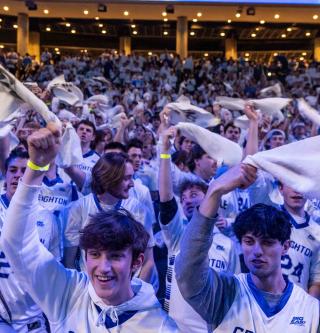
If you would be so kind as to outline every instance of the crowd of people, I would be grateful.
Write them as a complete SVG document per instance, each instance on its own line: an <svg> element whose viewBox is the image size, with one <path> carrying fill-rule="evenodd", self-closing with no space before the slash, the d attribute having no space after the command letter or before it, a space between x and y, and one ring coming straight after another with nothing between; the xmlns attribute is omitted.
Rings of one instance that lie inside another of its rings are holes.
<svg viewBox="0 0 320 333"><path fill-rule="evenodd" d="M286 329L290 332L320 333L320 193L317 189L320 115L320 64L276 56L270 64L223 58L183 59L166 51L153 56L127 55L109 49L96 58L85 52L78 56L55 55L48 50L43 51L39 64L28 55L21 57L14 50L0 54L0 97L3 102L0 113L0 163L1 177L0 224L0 333L47 332L75 333L104 332L181 332L185 333L232 332L262 333Z"/></svg>

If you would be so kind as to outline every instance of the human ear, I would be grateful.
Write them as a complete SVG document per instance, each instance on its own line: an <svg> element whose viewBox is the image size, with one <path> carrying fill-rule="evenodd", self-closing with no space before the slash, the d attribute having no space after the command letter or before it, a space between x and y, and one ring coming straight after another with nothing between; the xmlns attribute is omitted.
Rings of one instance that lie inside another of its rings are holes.
<svg viewBox="0 0 320 333"><path fill-rule="evenodd" d="M144 261L144 254L142 253L140 253L136 259L132 262L132 272L134 273L138 271L141 267Z"/></svg>
<svg viewBox="0 0 320 333"><path fill-rule="evenodd" d="M286 240L285 242L284 240L282 251L282 255L286 254L290 247L290 240Z"/></svg>

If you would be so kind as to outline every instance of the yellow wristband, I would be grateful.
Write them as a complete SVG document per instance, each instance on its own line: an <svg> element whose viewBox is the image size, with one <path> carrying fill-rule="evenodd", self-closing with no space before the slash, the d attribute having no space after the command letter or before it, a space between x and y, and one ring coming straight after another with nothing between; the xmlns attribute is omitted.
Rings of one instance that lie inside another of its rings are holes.
<svg viewBox="0 0 320 333"><path fill-rule="evenodd" d="M50 164L46 165L42 167L39 166L35 164L30 160L28 160L27 165L31 170L38 171L48 171L49 169Z"/></svg>
<svg viewBox="0 0 320 333"><path fill-rule="evenodd" d="M160 154L160 158L163 159L170 159L171 157L171 155L169 154Z"/></svg>

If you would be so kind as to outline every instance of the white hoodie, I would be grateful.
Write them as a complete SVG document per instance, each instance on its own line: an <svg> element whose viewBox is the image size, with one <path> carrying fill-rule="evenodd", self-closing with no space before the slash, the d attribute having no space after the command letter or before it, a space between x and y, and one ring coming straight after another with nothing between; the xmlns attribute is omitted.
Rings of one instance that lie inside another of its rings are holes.
<svg viewBox="0 0 320 333"><path fill-rule="evenodd" d="M107 306L97 295L86 274L64 268L44 247L39 241L34 220L30 217L34 205L37 201L40 186L28 186L20 182L7 213L7 222L2 230L1 244L15 272L17 278L48 317L53 333L107 333L162 333L177 332L176 325L161 308L154 294L152 286L138 279L132 279L132 286L135 296L130 300L118 306ZM110 317L106 328L105 324L106 316Z"/></svg>

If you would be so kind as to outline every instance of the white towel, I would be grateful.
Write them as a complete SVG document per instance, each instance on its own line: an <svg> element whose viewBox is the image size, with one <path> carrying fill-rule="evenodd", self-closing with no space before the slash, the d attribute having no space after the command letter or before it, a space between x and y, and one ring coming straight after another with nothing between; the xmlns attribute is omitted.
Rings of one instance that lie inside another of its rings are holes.
<svg viewBox="0 0 320 333"><path fill-rule="evenodd" d="M190 122L205 128L209 127L213 127L219 124L221 121L209 112L203 109L191 104L189 99L184 96L180 96L176 102L166 104L166 108L170 109L168 121L170 125L175 125L181 122Z"/></svg>
<svg viewBox="0 0 320 333"><path fill-rule="evenodd" d="M278 83L277 83L273 85L265 88L260 91L260 95L264 97L267 96L269 92L273 92L277 97L282 97L282 92L281 85Z"/></svg>
<svg viewBox="0 0 320 333"><path fill-rule="evenodd" d="M299 98L301 99L298 99L298 109L300 113L304 118L308 119L317 125L320 126L320 115L317 110L316 110L309 105L303 98Z"/></svg>
<svg viewBox="0 0 320 333"><path fill-rule="evenodd" d="M273 118L277 119L281 122L284 118L283 113L282 115L281 109L285 107L292 100L288 98L282 98L276 97L272 98L256 99L245 100L238 98L233 98L221 96L216 97L216 102L230 110L235 111L244 110L246 103L252 103L255 108L261 110L261 114L270 114Z"/></svg>
<svg viewBox="0 0 320 333"><path fill-rule="evenodd" d="M10 148L9 146L9 151L11 151L19 144L19 140L15 134L12 131L13 126L9 124L1 128L0 126L0 138L4 138L8 136L9 136L9 142Z"/></svg>
<svg viewBox="0 0 320 333"><path fill-rule="evenodd" d="M82 164L83 162L82 152L81 148L80 139L72 125L69 123L67 123L65 130L61 138L61 145L58 153L56 159L56 163L59 167L64 168L74 165Z"/></svg>
<svg viewBox="0 0 320 333"><path fill-rule="evenodd" d="M268 172L282 183L290 187L309 198L320 198L320 136L316 136L299 141L270 150L261 152L251 156L246 157L243 162Z"/></svg>
<svg viewBox="0 0 320 333"><path fill-rule="evenodd" d="M7 118L10 114L16 110L12 106L16 103L20 105L25 102L35 111L39 113L47 123L51 121L61 124L59 120L48 108L44 102L35 95L26 87L9 72L0 65L0 90L4 93L1 97L1 113L2 115L0 120ZM7 102L7 98L9 99L9 103ZM5 118L1 118L4 114Z"/></svg>
<svg viewBox="0 0 320 333"><path fill-rule="evenodd" d="M242 156L242 150L239 145L215 133L209 131L201 127L191 123L180 123L175 126L180 130L182 135L199 144L206 153L217 161L218 165L224 164L230 166L236 165L241 162Z"/></svg>

